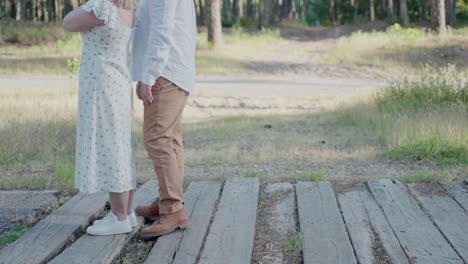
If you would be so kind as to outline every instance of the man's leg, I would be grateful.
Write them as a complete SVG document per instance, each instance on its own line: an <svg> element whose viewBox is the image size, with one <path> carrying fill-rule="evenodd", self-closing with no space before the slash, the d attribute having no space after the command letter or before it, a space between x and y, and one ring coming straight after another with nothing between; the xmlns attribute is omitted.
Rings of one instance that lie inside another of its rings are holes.
<svg viewBox="0 0 468 264"><path fill-rule="evenodd" d="M180 168L183 167L183 157L181 160L181 146L180 125L182 114L187 98L187 93L180 89L175 85L169 82L159 82L152 89L154 100L152 104L144 106L144 143L149 156L153 161L153 165L158 178L160 190L160 197L158 205L159 212L162 216L151 226L142 230L142 235L147 237L154 236L169 232L178 227L182 227L187 225L189 221L183 209L183 173Z"/></svg>

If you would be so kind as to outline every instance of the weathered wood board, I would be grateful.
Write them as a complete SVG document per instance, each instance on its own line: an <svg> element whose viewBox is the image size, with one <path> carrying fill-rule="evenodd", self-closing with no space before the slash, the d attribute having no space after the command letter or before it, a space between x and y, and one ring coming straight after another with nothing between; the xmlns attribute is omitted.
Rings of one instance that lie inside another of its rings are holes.
<svg viewBox="0 0 468 264"><path fill-rule="evenodd" d="M441 183L450 195L452 195L455 200L463 207L465 211L468 211L468 191L465 187L464 189L463 183L459 182L441 182Z"/></svg>
<svg viewBox="0 0 468 264"><path fill-rule="evenodd" d="M378 204L381 206L388 221L403 248L410 259L410 263L423 264L438 264L442 263L446 264L459 263L464 263L421 209L415 200L410 197L406 190L405 186L399 181L384 179L372 180L367 183Z"/></svg>
<svg viewBox="0 0 468 264"><path fill-rule="evenodd" d="M210 263L214 264L225 263L250 263L253 247L259 190L259 182L258 178L230 178L225 182L219 203L202 252L199 261L200 264L206 264Z"/></svg>
<svg viewBox="0 0 468 264"><path fill-rule="evenodd" d="M338 198L343 214L344 219L358 260L360 264L368 264L379 263L384 258L388 258L389 262L395 264L407 264L409 263L399 243L385 217L370 193L366 189L337 194ZM377 250L382 250L378 247L383 247L385 254L384 256L378 255Z"/></svg>
<svg viewBox="0 0 468 264"><path fill-rule="evenodd" d="M303 236L303 259L305 264L309 264L322 263L320 264L337 263L348 264L357 263L352 246L336 201L335 194L331 186L330 182L299 182L295 185L297 198L300 229Z"/></svg>
<svg viewBox="0 0 468 264"><path fill-rule="evenodd" d="M65 204L38 223L30 230L24 234L17 240L0 251L0 264L26 264L45 263L57 255L63 248L68 241L69 237L88 226L89 222L102 212L108 199L108 193L98 193L90 195L79 193L73 197Z"/></svg>
<svg viewBox="0 0 468 264"><path fill-rule="evenodd" d="M425 193L421 188L424 183L414 183L409 185L410 189L432 219L454 248L466 263L468 263L468 216L460 205L448 195L432 190L432 194Z"/></svg>
<svg viewBox="0 0 468 264"><path fill-rule="evenodd" d="M65 263L70 264L91 264L98 263L102 264L107 263L111 263L114 257L120 252L123 247L138 231L143 224L144 220L142 217L138 217L138 226L134 228L134 231L128 234L124 234L105 236L93 236L86 234L79 238L79 239L50 262L50 264L61 264ZM157 182L153 181L149 181L136 190L133 205L133 209L138 205L149 204L158 197L158 191Z"/></svg>
<svg viewBox="0 0 468 264"><path fill-rule="evenodd" d="M185 196L185 208L191 220L192 227L184 230L180 230L164 236L160 237L155 244L144 263L147 264L155 264L153 263L163 264L178 263L182 264L189 263L195 263L200 251L213 213L215 208L215 204L219 197L222 185L222 182L192 182L188 187Z"/></svg>

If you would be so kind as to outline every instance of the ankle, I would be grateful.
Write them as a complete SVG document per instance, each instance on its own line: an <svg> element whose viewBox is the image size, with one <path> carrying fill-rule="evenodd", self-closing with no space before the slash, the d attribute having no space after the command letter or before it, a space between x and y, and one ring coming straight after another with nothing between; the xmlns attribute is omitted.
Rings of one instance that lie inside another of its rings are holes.
<svg viewBox="0 0 468 264"><path fill-rule="evenodd" d="M124 213L120 213L112 212L117 218L118 221L125 221L127 219L127 215Z"/></svg>

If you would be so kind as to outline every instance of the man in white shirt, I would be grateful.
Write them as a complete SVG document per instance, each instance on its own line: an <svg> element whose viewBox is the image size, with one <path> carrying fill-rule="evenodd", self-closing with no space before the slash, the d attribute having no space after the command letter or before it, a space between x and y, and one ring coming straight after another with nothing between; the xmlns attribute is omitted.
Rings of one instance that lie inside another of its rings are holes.
<svg viewBox="0 0 468 264"><path fill-rule="evenodd" d="M195 74L196 18L193 0L142 0L137 11L132 54L133 52L131 71L132 79L137 82L137 94L144 104L144 143L149 156L153 161L153 165L158 179L160 191L160 199L149 206L139 206L134 210L140 215L150 218L158 218L153 224L142 229L142 237L156 237L190 225L190 221L184 209L183 185L184 169L183 148L181 132L181 122L182 114L189 93L193 90Z"/></svg>

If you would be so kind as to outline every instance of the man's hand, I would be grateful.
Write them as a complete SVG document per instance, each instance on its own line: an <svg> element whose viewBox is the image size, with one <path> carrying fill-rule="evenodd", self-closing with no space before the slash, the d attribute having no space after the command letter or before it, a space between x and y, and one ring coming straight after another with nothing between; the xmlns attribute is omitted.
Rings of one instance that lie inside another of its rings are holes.
<svg viewBox="0 0 468 264"><path fill-rule="evenodd" d="M136 91L138 98L142 100L145 104L150 104L152 103L154 99L152 95L151 88L152 87L148 85L141 82L138 82Z"/></svg>
<svg viewBox="0 0 468 264"><path fill-rule="evenodd" d="M141 83L142 82L138 81L136 87L136 93L137 97L141 100L144 100L142 99L141 88Z"/></svg>

